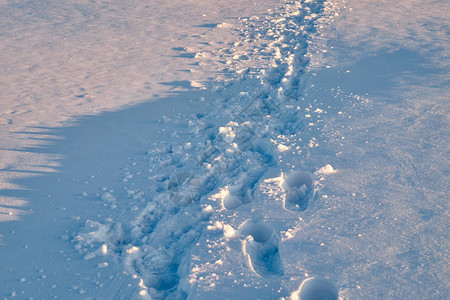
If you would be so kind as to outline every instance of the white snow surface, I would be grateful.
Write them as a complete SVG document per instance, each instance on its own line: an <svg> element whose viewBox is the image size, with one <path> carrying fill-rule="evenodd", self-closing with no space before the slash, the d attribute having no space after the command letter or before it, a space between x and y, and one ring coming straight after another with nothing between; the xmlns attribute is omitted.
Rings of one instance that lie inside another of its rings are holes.
<svg viewBox="0 0 450 300"><path fill-rule="evenodd" d="M448 193L449 79L448 6L440 1L355 1L351 0L253 1L172 1L151 4L135 0L128 2L0 2L2 70L2 147L1 219L0 228L0 297L26 299L446 299L448 295Z"/></svg>
<svg viewBox="0 0 450 300"><path fill-rule="evenodd" d="M22 148L40 146L45 138L51 139L52 135L45 135L45 128L70 124L75 116L90 115L160 98L164 94L203 86L202 81L225 80L230 70L242 69L240 59L233 56L246 55L235 45L234 25L242 18L259 15L280 2L274 0L256 4L250 1L234 0L223 3L209 0L181 1L177 0L148 2L139 0L123 1L32 1L0 1L0 169L4 170L0 175L0 188L9 189L18 187L9 179L23 177L24 172L51 172L54 166L47 156L17 150ZM38 134L42 139L36 143L33 134ZM252 64L244 64L246 69Z"/></svg>

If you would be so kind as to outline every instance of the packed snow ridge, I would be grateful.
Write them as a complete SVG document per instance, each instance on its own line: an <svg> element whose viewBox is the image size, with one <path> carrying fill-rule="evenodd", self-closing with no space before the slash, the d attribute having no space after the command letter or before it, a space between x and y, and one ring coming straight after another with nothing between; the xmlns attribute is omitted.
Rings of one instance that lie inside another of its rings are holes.
<svg viewBox="0 0 450 300"><path fill-rule="evenodd" d="M264 278L284 276L283 256L279 249L282 238L269 221L247 214L253 205L259 205L262 197L271 197L260 192L264 185L274 183L281 195L284 209L300 214L314 198L316 191L315 176L308 170L304 170L293 160L288 170L281 162L280 153L295 152L301 142L295 136L305 128L304 118L301 114L302 75L308 65L308 38L315 33L315 21L323 14L324 0L289 2L263 20L247 20L247 26L255 26L251 31L243 29L239 32L243 39L253 39L255 34L270 41L261 50L272 54L271 67L256 74L248 69L237 73L238 80L214 87L218 99L206 99L213 104L210 113L162 120L162 124L175 124L177 129L167 141L160 141L148 152L147 157L151 174L148 178L149 192L130 188L128 194L136 204L134 210L141 211L133 221L121 222L113 219L93 221L87 219L85 227L73 238L77 248L86 259L97 259L109 256L111 261L119 261L128 274L140 283L134 287L136 297L160 299L165 298L189 298L194 286L201 286L200 266L194 264L192 250L202 237L212 231L219 231L218 243L225 247L227 242L242 241L241 255L248 260L247 269ZM331 299L337 299L337 288L326 280L316 279L304 283L305 291L292 291L292 299L315 299L315 295L325 294ZM105 191L101 197L108 209L115 209L121 200L111 191ZM243 84L248 79L258 82L250 90L230 96L226 91ZM134 180L132 172L126 172L123 182L130 183ZM320 174L330 174L335 171L328 165ZM215 267L225 267L224 260L217 259ZM278 176L268 175L268 170L278 170ZM230 214L234 216L233 220L227 218Z"/></svg>

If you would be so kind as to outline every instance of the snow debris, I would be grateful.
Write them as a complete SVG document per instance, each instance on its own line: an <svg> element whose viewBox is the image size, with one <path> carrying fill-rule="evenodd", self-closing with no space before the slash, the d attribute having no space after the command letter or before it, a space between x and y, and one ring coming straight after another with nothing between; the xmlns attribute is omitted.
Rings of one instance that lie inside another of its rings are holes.
<svg viewBox="0 0 450 300"><path fill-rule="evenodd" d="M327 175L333 174L337 172L330 164L328 164L322 167L317 171L316 170L316 174Z"/></svg>
<svg viewBox="0 0 450 300"><path fill-rule="evenodd" d="M228 238L232 238L236 236L236 232L232 227L231 225L225 224L227 225L223 225L223 230L224 236Z"/></svg>
<svg viewBox="0 0 450 300"><path fill-rule="evenodd" d="M206 89L205 85L200 82L196 81L191 81L190 84L193 87L202 89Z"/></svg>
<svg viewBox="0 0 450 300"><path fill-rule="evenodd" d="M103 197L101 197L103 201L109 202L112 203L110 202L115 202L116 200L116 199L111 193L107 192L106 192L101 196Z"/></svg>
<svg viewBox="0 0 450 300"><path fill-rule="evenodd" d="M290 147L282 144L278 144L277 149L279 152L285 152L290 150Z"/></svg>

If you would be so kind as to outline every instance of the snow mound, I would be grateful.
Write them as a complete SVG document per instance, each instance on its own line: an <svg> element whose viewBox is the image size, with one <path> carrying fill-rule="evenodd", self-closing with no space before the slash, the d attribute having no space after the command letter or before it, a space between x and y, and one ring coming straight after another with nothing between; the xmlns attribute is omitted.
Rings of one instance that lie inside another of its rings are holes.
<svg viewBox="0 0 450 300"><path fill-rule="evenodd" d="M337 172L330 164L328 164L324 166L319 169L316 173L317 174L326 175L333 174Z"/></svg>

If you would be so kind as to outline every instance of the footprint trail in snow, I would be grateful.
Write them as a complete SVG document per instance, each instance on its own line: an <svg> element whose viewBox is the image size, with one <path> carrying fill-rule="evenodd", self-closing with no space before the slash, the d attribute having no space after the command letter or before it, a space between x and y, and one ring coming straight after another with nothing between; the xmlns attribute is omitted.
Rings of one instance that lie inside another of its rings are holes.
<svg viewBox="0 0 450 300"><path fill-rule="evenodd" d="M152 146L147 155L148 180L145 188L134 188L132 183L144 175L131 170L142 168L138 165L128 166L123 180L124 186L129 186L128 195L135 205L135 210L140 212L134 220L117 221L112 218L102 221L87 221L86 226L74 239L78 249L89 259L95 258L102 246L116 260L123 264L125 271L140 282L134 289L137 296L157 298L187 298L200 279L196 279L191 252L200 242L211 224L217 224L225 232L218 239L223 241L223 246L232 241L241 241L243 245L239 256L248 258L247 268L261 278L284 277L283 254L280 250L282 225L273 226L270 219L261 220L243 212L265 203L260 190L269 170L278 170L280 177L280 196L284 201L271 201L281 211L289 210L294 215L306 210L315 193L314 177L296 161L282 162L281 153L308 146L294 138L306 128L300 96L302 92L301 77L308 65L308 40L315 31L315 22L324 12L324 0L287 2L265 19L246 19L237 35L242 40L236 43L245 52L253 39L268 40L258 51L265 53L271 58L271 67L259 71L247 68L237 72L238 79L213 86L211 99L201 99L210 111L189 116L182 115L161 120L163 127L170 126L175 129L169 134L163 128L160 141ZM123 201L106 191L101 198L113 209ZM241 67L242 56L236 68ZM193 60L200 57L188 56Z"/></svg>

